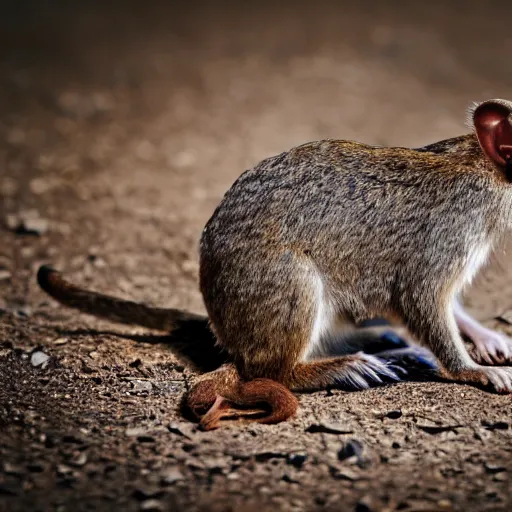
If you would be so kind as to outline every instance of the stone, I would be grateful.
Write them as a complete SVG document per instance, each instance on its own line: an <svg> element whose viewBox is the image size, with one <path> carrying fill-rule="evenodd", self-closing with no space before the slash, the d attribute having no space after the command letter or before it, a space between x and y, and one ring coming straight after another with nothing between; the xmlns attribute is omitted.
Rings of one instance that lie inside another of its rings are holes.
<svg viewBox="0 0 512 512"><path fill-rule="evenodd" d="M339 434L348 434L353 433L353 429L347 426L340 424L327 421L321 421L314 424L309 425L305 430L306 432L311 433L316 433Z"/></svg>
<svg viewBox="0 0 512 512"><path fill-rule="evenodd" d="M162 484L169 485L173 484L176 482L184 479L184 476L180 470L177 466L171 466L166 468L161 471L161 480Z"/></svg>
<svg viewBox="0 0 512 512"><path fill-rule="evenodd" d="M41 351L37 351L32 353L30 361L33 367L40 367L44 370L48 365L50 358L51 357Z"/></svg>

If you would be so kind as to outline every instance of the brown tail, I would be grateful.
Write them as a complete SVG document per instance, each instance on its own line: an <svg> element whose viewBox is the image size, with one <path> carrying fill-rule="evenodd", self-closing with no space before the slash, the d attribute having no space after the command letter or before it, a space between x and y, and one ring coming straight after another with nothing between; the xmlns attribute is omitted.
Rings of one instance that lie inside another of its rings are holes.
<svg viewBox="0 0 512 512"><path fill-rule="evenodd" d="M52 297L64 305L77 309L85 313L117 322L126 324L139 325L145 327L169 332L186 322L207 322L207 318L202 316L175 309L154 308L136 302L120 299L112 296L100 294L92 291L82 289L65 280L60 272L47 265L43 265L38 270L37 279L39 286Z"/></svg>
<svg viewBox="0 0 512 512"><path fill-rule="evenodd" d="M210 329L207 317L175 309L155 308L143 304L114 297L79 288L63 278L62 274L48 265L44 265L39 268L37 275L37 280L40 287L53 298L64 305L94 316L125 324L137 325L163 331L173 335L166 337L164 341L170 345L172 350L203 371L210 371L220 366L226 362L227 356L216 344L215 337Z"/></svg>
<svg viewBox="0 0 512 512"><path fill-rule="evenodd" d="M278 423L286 420L295 414L298 407L298 400L287 387L271 379L259 378L245 382L241 380L237 371L233 365L227 365L204 376L192 387L185 400L185 405L199 422L203 430L212 430L218 428L223 421L236 420L247 418L252 421L269 424Z"/></svg>

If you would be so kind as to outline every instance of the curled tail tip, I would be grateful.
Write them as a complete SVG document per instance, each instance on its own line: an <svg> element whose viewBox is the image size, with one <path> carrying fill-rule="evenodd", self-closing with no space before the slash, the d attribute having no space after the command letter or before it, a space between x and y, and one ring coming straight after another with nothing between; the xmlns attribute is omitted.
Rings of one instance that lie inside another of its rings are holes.
<svg viewBox="0 0 512 512"><path fill-rule="evenodd" d="M199 423L202 430L214 430L226 422L238 420L244 420L270 424L280 423L287 420L296 414L299 404L297 398L287 387L276 381L265 378L258 378L241 383L239 376L227 375L232 378L227 385L218 374L199 382L190 390L186 399L187 412Z"/></svg>
<svg viewBox="0 0 512 512"><path fill-rule="evenodd" d="M51 280L52 276L56 276L60 274L55 268L48 264L44 264L39 267L37 274L37 280L38 284L42 289L46 291L51 285Z"/></svg>

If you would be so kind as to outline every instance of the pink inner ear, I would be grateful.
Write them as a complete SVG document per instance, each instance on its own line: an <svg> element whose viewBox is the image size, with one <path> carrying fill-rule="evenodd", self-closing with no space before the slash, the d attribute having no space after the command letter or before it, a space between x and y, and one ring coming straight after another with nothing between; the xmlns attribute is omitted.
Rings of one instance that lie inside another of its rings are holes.
<svg viewBox="0 0 512 512"><path fill-rule="evenodd" d="M510 109L499 103L489 103L481 105L475 112L474 119L476 133L483 151L495 164L503 167L512 156L512 126L509 121Z"/></svg>

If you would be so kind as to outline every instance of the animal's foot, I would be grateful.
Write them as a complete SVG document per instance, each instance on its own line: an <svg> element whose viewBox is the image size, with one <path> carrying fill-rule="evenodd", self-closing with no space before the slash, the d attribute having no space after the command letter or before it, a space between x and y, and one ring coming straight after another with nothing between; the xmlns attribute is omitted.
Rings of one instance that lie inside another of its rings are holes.
<svg viewBox="0 0 512 512"><path fill-rule="evenodd" d="M390 330L391 331L386 331L381 334L379 340L380 341L379 352L381 351L397 349L401 349L409 347L409 344L407 340L399 335L397 332Z"/></svg>
<svg viewBox="0 0 512 512"><path fill-rule="evenodd" d="M339 384L346 385L351 388L358 389L366 389L373 385L399 381L408 373L405 369L398 365L392 364L382 359L375 356L359 352L356 359L350 363L348 367L343 369L341 376L340 374Z"/></svg>
<svg viewBox="0 0 512 512"><path fill-rule="evenodd" d="M477 384L489 387L495 392L503 394L512 393L512 367L501 367L479 366L478 367L449 373L449 371L446 376L456 381Z"/></svg>
<svg viewBox="0 0 512 512"><path fill-rule="evenodd" d="M489 381L489 383L497 393L512 393L512 367L506 367L498 368L494 367L490 368L486 366L483 371L486 375Z"/></svg>
<svg viewBox="0 0 512 512"><path fill-rule="evenodd" d="M502 333L486 328L471 336L471 339L474 345L472 356L476 361L482 364L489 364L491 365L498 364L502 365L512 361L512 340Z"/></svg>

